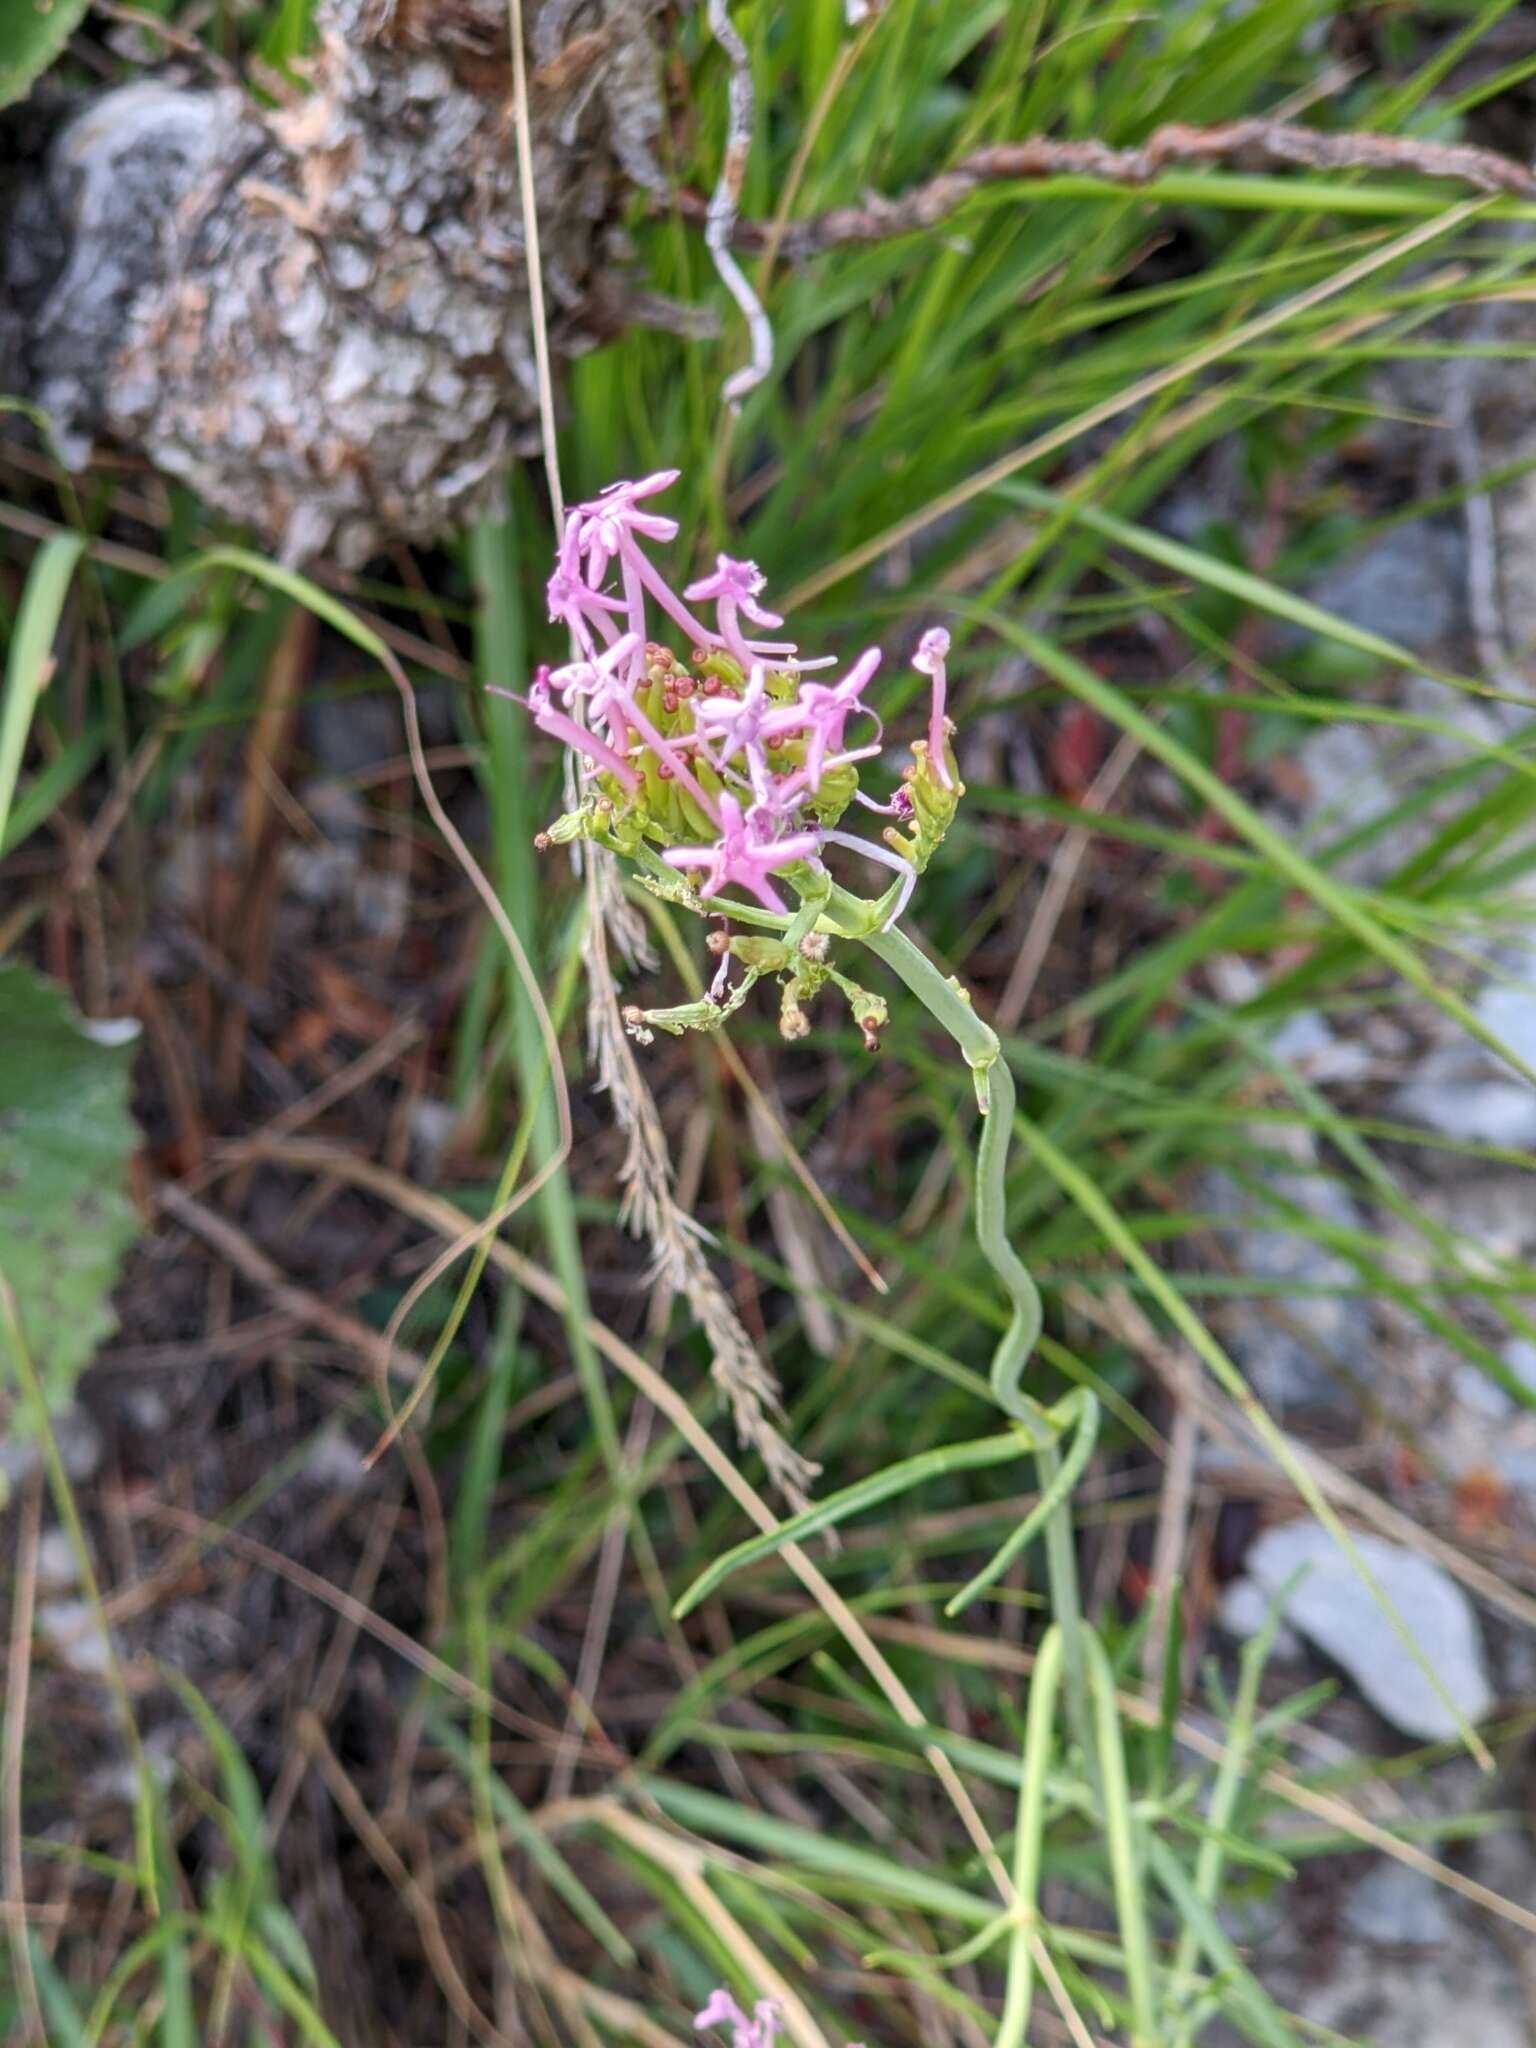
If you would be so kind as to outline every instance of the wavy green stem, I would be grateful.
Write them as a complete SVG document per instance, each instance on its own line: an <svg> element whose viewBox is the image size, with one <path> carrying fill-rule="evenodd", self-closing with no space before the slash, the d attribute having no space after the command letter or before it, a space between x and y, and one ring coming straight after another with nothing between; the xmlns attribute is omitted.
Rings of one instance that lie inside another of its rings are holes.
<svg viewBox="0 0 1536 2048"><path fill-rule="evenodd" d="M1036 1285L1012 1244L1007 1231L1006 1160L1014 1122L1016 1098L1013 1078L996 1035L975 1013L969 994L955 979L945 976L903 932L894 928L853 933L890 968L956 1043L971 1070L983 1126L977 1152L974 1197L975 1232L979 1248L1005 1288L1011 1307L1010 1320L994 1352L988 1379L997 1405L1031 1434L1043 1496L1057 1501L1044 1530L1053 1613L1062 1635L1071 1715L1086 1761L1093 1756L1081 1638L1081 1613L1068 1493L1060 1486L1061 1464L1056 1432L1038 1404L1022 1392L1021 1378L1041 1331L1041 1303ZM844 908L834 891L834 911Z"/></svg>

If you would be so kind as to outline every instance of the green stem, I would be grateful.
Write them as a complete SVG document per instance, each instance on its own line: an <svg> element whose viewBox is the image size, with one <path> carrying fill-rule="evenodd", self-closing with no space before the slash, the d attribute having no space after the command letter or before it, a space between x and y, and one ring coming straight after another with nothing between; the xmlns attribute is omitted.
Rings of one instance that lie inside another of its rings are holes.
<svg viewBox="0 0 1536 2048"><path fill-rule="evenodd" d="M1025 2048L1033 1990L1034 1956L1031 1936L1038 1932L1038 1896L1042 1862L1045 1794L1053 1742L1056 1701L1062 1662L1063 1633L1053 1625L1040 1643L1028 1704L1014 1842L1012 1924L1009 1946L1005 1998L996 2038L996 2048Z"/></svg>
<svg viewBox="0 0 1536 2048"><path fill-rule="evenodd" d="M1013 1078L996 1035L976 1014L967 991L940 971L902 931L893 928L856 934L897 976L955 1042L970 1067L983 1120L976 1162L974 1209L977 1244L1006 1291L1013 1312L992 1358L989 1380L997 1406L1032 1434L1042 1494L1050 1492L1061 1471L1055 1433L1041 1428L1041 1409L1021 1392L1020 1380L1041 1331L1041 1303L1035 1283L1013 1247L1007 1232L1006 1161L1017 1105ZM1093 1757L1081 1636L1081 1615L1069 1499L1063 1499L1044 1529L1053 1612L1062 1634L1071 1716L1086 1760Z"/></svg>

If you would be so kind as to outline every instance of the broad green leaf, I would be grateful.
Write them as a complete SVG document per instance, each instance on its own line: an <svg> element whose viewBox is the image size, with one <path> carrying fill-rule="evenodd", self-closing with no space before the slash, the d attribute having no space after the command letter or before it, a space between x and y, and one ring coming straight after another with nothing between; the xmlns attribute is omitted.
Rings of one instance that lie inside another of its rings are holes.
<svg viewBox="0 0 1536 2048"><path fill-rule="evenodd" d="M56 60L87 11L88 0L6 0L0 11L0 107L24 97L38 78Z"/></svg>
<svg viewBox="0 0 1536 2048"><path fill-rule="evenodd" d="M123 1256L139 1227L124 1185L126 1165L140 1138L128 1108L132 1042L121 1026L87 1027L61 990L18 963L0 964L0 1263L0 1270L15 1293L21 1324L51 1409L67 1405L78 1375L115 1324L109 1298ZM0 1343L0 1373L15 1369L6 1347ZM24 1409L18 1407L12 1427L30 1427Z"/></svg>

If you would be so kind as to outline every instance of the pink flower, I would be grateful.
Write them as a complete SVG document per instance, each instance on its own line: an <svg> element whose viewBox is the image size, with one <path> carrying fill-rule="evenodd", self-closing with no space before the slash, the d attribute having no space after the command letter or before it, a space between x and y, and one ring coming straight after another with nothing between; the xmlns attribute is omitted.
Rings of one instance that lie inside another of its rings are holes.
<svg viewBox="0 0 1536 2048"><path fill-rule="evenodd" d="M862 693L878 668L881 657L878 649L868 649L856 662L842 682L832 685L805 683L798 694L800 711L809 733L805 765L813 788L819 788L828 753L841 752L847 719L856 712L867 708L861 703Z"/></svg>
<svg viewBox="0 0 1536 2048"><path fill-rule="evenodd" d="M913 668L932 677L932 692L928 741L930 765L945 789L953 786L945 758L948 728L945 712L947 675L946 663L950 648L950 635L944 628L932 628L923 635L912 661Z"/></svg>
<svg viewBox="0 0 1536 2048"><path fill-rule="evenodd" d="M782 2030L779 2006L772 2000L758 2001L750 2020L730 1994L722 1988L716 1990L692 2023L697 2030L715 2026L730 2026L733 2030L731 2048L772 2048Z"/></svg>
<svg viewBox="0 0 1536 2048"><path fill-rule="evenodd" d="M593 653L594 645L591 628L595 626L604 639L612 640L617 630L609 614L626 610L623 600L607 596L588 587L578 574L559 566L546 585L548 616L552 622L565 625L586 652Z"/></svg>
<svg viewBox="0 0 1536 2048"><path fill-rule="evenodd" d="M816 831L791 833L773 840L763 837L764 828L773 822L756 806L744 815L736 797L724 792L719 799L720 838L711 846L682 846L666 850L662 858L675 867L708 869L707 877L699 886L699 894L707 900L729 885L743 888L769 910L782 911L785 906L767 882L767 876L797 861L815 859L821 842Z"/></svg>
<svg viewBox="0 0 1536 2048"><path fill-rule="evenodd" d="M782 618L758 605L756 600L765 586L765 579L754 563L719 554L714 574L686 587L683 596L691 602L715 602L719 624L719 636L730 655L746 669L750 668L756 652L776 651L765 646L755 649L744 637L738 624L738 614L755 624L772 628L782 625Z"/></svg>
<svg viewBox="0 0 1536 2048"><path fill-rule="evenodd" d="M564 665L548 674L548 681L569 708L574 697L586 699L591 717L604 720L616 745L627 746L628 724L625 714L629 699L627 684L631 656L641 647L637 634L625 633L600 654ZM622 679L616 671L625 670Z"/></svg>
<svg viewBox="0 0 1536 2048"><path fill-rule="evenodd" d="M586 560L588 582L594 591L600 588L610 562L623 553L635 534L665 542L676 537L678 522L665 516L641 511L637 501L659 494L678 479L679 470L656 472L636 482L620 482L606 488L597 499L574 506L567 528L568 536L574 530L576 552Z"/></svg>
<svg viewBox="0 0 1536 2048"><path fill-rule="evenodd" d="M547 588L550 617L570 632L573 659L535 675L526 702L539 730L562 741L608 782L592 818L619 810L626 844L682 838L662 856L675 870L694 871L702 898L733 890L781 916L785 908L772 878L837 846L896 871L890 918L901 915L916 876L916 859L893 829L873 843L837 829L850 798L903 823L913 816L913 798L903 785L885 802L874 801L845 770L882 750L881 719L864 697L880 666L880 650L866 649L838 681L816 682L805 671L830 665L834 658L800 659L793 641L754 640L750 632L779 630L784 621L763 604L764 578L754 563L719 553L712 572L677 590L649 555L650 545L675 540L679 523L650 504L679 474L666 470L611 487L568 511ZM950 788L945 717L947 632L933 627L921 638L913 664L933 681L927 744L935 775ZM751 2022L723 2006L717 2023L756 2030L745 2048L769 2048L763 2007ZM873 723L872 742L849 748L850 721L866 714ZM667 647L656 613L688 636L682 657ZM657 798L658 780L677 793Z"/></svg>
<svg viewBox="0 0 1536 2048"><path fill-rule="evenodd" d="M712 1993L704 2008L695 2017L693 2023L696 2030L720 2026L733 2028L730 2048L773 2048L783 2030L781 2010L774 2000L759 2000L754 2007L754 2015L750 2020L729 1992L721 1988ZM847 2048L863 2048L863 2043L850 2043Z"/></svg>
<svg viewBox="0 0 1536 2048"><path fill-rule="evenodd" d="M525 705L532 715L536 727L569 747L581 758L593 762L614 776L632 793L640 789L640 778L628 761L603 739L582 727L572 718L555 708L550 699L549 670L545 666L536 672L526 699L520 698L513 692L489 685L492 693L508 697Z"/></svg>
<svg viewBox="0 0 1536 2048"><path fill-rule="evenodd" d="M765 671L760 664L752 663L744 692L739 696L727 693L698 700L693 715L701 733L715 741L714 765L722 769L738 756L743 759L758 803L770 802L771 779L766 750L784 732L799 729L799 711L774 704L767 694Z"/></svg>

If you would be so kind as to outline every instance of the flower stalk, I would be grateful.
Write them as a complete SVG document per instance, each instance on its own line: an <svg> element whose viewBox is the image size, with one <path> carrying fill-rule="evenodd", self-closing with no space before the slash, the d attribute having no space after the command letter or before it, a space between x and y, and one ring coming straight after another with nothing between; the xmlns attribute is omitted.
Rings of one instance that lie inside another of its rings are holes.
<svg viewBox="0 0 1536 2048"><path fill-rule="evenodd" d="M1093 1448L1098 1411L1091 1395L1076 1389L1048 1411L1023 1390L1022 1377L1041 1330L1040 1296L1007 1231L1005 1164L1016 1111L1013 1080L996 1035L976 1014L967 991L935 966L895 922L952 823L964 792L953 752L947 702L948 633L935 626L922 636L911 663L931 684L928 724L887 796L861 786L883 754L884 727L868 699L883 656L868 648L836 679L810 680L828 661L802 657L794 641L752 637L784 625L761 601L765 582L755 565L720 554L712 573L675 592L647 550L676 538L677 523L652 504L677 478L666 471L610 489L569 511L548 593L551 620L568 628L578 657L561 669L538 671L527 700L536 725L571 748L579 767L578 802L538 837L541 845L591 839L621 856L638 885L685 909L727 920L706 941L719 966L706 995L694 1003L621 1012L625 1029L641 1044L662 1033L720 1029L762 979L779 984L781 1033L792 1041L808 1034L815 1003L831 990L843 998L869 1049L877 1050L889 1008L848 969L847 948L866 949L891 970L955 1043L970 1071L982 1120L973 1197L976 1241L1007 1296L1011 1315L990 1364L991 1396L1025 1437L1042 1486L1036 1510L959 1597L960 1605L984 1591L1041 1529L1072 1717L1087 1758L1093 1757L1069 1495ZM877 897L860 896L832 873L832 853L870 860L895 876ZM891 820L874 840L843 829L855 802ZM690 643L684 656L653 635L652 608Z"/></svg>

